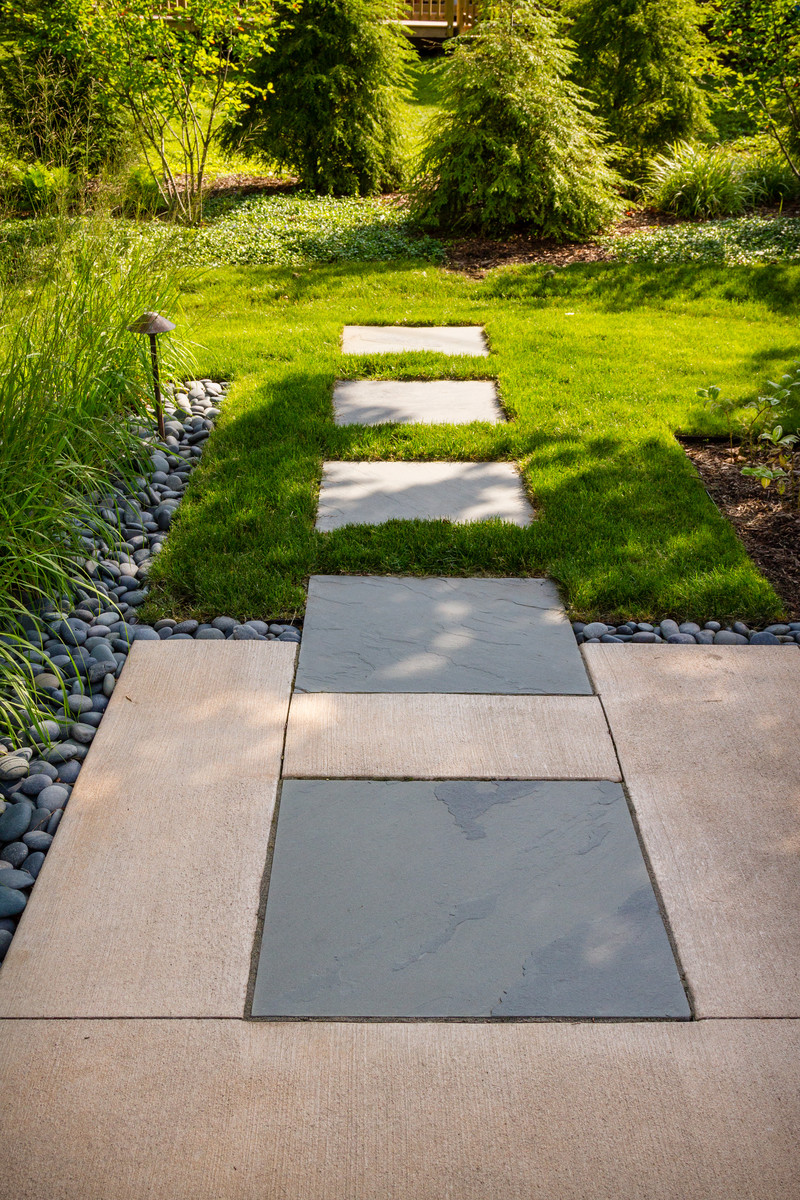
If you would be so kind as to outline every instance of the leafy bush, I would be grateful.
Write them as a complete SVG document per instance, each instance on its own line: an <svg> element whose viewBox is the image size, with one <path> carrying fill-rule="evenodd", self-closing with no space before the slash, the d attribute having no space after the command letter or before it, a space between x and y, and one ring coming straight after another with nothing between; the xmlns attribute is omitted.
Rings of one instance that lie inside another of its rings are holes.
<svg viewBox="0 0 800 1200"><path fill-rule="evenodd" d="M618 159L619 168L638 180L644 172L650 155L674 140L702 134L710 130L707 97L698 82L710 60L706 39L700 29L703 13L695 0L566 0L565 11L572 21L570 36L575 40L578 57L574 73L576 82L591 93L600 115L620 144Z"/></svg>
<svg viewBox="0 0 800 1200"><path fill-rule="evenodd" d="M166 206L157 182L148 168L136 167L127 174L124 181L122 198L123 210L126 215L136 218L142 216L151 216L164 211Z"/></svg>
<svg viewBox="0 0 800 1200"><path fill-rule="evenodd" d="M744 217L697 224L641 229L629 235L615 235L603 239L603 244L612 251L617 261L630 263L679 264L691 263L748 266L767 263L800 261L800 220L795 218Z"/></svg>
<svg viewBox="0 0 800 1200"><path fill-rule="evenodd" d="M726 147L720 146L709 147L677 141L667 152L656 157L652 162L645 190L646 198L659 209L684 217L703 218L740 215L754 201L753 190L747 178L743 161Z"/></svg>
<svg viewBox="0 0 800 1200"><path fill-rule="evenodd" d="M74 0L26 0L22 4L6 5L0 9L0 118L2 139L13 158L61 166L82 174L95 174L104 166L117 164L128 146L129 134L125 117L77 47L73 36L77 28L77 8Z"/></svg>
<svg viewBox="0 0 800 1200"><path fill-rule="evenodd" d="M800 179L794 174L784 156L777 152L773 143L766 139L750 139L742 148L741 153L745 156L744 167L745 179L755 202L761 204L774 204L800 197Z"/></svg>
<svg viewBox="0 0 800 1200"><path fill-rule="evenodd" d="M55 212L64 207L75 188L76 181L66 166L47 167L44 163L36 162L28 166L20 163L8 162L0 165L0 194L5 205L12 210L32 211L38 215Z"/></svg>
<svg viewBox="0 0 800 1200"><path fill-rule="evenodd" d="M578 240L592 234L605 225L615 213L617 175L609 168L603 128L579 89L567 79L575 58L563 37L558 17L531 0L501 0L486 19L457 40L442 79L442 113L436 118L422 153L422 171L414 189L413 212L424 223L451 229L472 228L495 232L522 224L541 236Z"/></svg>
<svg viewBox="0 0 800 1200"><path fill-rule="evenodd" d="M292 3L279 4L278 15L285 22L278 32L272 52L261 55L252 72L254 92L221 132L223 147L279 164L297 173L303 185L318 193L333 195L367 195L396 188L401 183L403 155L400 98L412 52L407 38L390 19L397 15L394 0L305 0L298 12Z"/></svg>
<svg viewBox="0 0 800 1200"><path fill-rule="evenodd" d="M61 241L53 258L54 272L31 292L6 287L0 322L0 624L0 671L5 689L0 695L0 722L9 727L35 713L30 650L23 624L25 608L72 592L85 551L79 532L79 521L90 516L89 495L126 467L131 471L142 448L129 419L132 413L142 418L150 384L144 340L128 333L125 326L144 309L164 307L174 313L178 295L175 278L166 278L160 265L140 248L123 249L104 227L91 231L84 226L81 237ZM169 343L162 340L165 375L170 373Z"/></svg>

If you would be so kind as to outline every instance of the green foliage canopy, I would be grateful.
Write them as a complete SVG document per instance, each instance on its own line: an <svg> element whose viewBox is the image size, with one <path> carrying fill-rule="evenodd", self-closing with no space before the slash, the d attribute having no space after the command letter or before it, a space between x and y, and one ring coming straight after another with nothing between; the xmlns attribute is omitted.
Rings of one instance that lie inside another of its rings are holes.
<svg viewBox="0 0 800 1200"><path fill-rule="evenodd" d="M99 82L77 37L78 10L71 0L4 0L0 5L0 137L8 154L26 163L38 162L47 167L67 167L72 171L93 174L103 166L118 159L128 137L126 118L112 94Z"/></svg>
<svg viewBox="0 0 800 1200"><path fill-rule="evenodd" d="M795 176L800 178L800 5L794 0L722 0L713 32L720 42L720 56L727 71L725 90L731 102L752 119L757 127L774 139Z"/></svg>
<svg viewBox="0 0 800 1200"><path fill-rule="evenodd" d="M251 72L254 89L232 121L227 122L220 139L225 147L281 165L297 173L303 185L321 195L366 195L396 188L402 180L400 97L412 51L407 38L391 19L397 15L394 0L305 0L295 16L284 1L277 11L285 20L270 53L261 55Z"/></svg>
<svg viewBox="0 0 800 1200"><path fill-rule="evenodd" d="M579 55L574 74L577 82L591 92L599 112L622 147L617 164L632 176L642 172L651 153L661 150L667 143L709 132L707 99L697 80L709 67L712 55L700 25L703 13L695 0L566 0L565 11L572 23L570 32Z"/></svg>
<svg viewBox="0 0 800 1200"><path fill-rule="evenodd" d="M473 30L457 39L442 80L442 114L436 118L423 151L422 170L415 189L414 213L424 224L498 232L521 224L540 236L579 240L601 229L616 212L618 175L610 168L604 128L579 88L569 78L575 60L557 15L536 0L502 0Z"/></svg>

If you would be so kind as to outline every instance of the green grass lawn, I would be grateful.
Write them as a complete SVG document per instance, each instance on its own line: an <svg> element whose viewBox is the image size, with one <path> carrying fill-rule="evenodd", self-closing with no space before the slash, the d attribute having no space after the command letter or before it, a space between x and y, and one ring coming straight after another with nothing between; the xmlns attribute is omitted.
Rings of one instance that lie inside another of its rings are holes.
<svg viewBox="0 0 800 1200"><path fill-rule="evenodd" d="M673 435L724 431L695 393L713 382L744 401L800 353L797 319L800 267L728 268L599 264L546 273L544 268L508 269L478 283L425 264L363 264L297 268L238 267L197 276L182 319L196 341L200 375L233 380L232 391L156 567L148 614L232 615L240 618L302 614L306 577L315 572L547 575L556 580L574 616L646 619L668 615L682 619L741 618L757 623L780 615L781 603L713 505ZM538 516L527 530L491 522L458 527L445 522L394 523L318 534L312 529L324 459L517 460ZM507 425L334 427L331 398L335 378L470 378L496 376L509 420ZM430 354L343 359L339 339L344 323L485 324L492 352L488 360L450 359Z"/></svg>

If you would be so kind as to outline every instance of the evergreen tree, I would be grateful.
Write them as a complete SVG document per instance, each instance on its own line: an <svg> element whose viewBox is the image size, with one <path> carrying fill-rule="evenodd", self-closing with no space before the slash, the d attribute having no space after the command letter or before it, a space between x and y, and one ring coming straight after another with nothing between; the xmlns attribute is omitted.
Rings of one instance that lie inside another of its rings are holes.
<svg viewBox="0 0 800 1200"><path fill-rule="evenodd" d="M402 137L399 99L413 51L405 35L390 18L397 16L393 0L304 0L298 12L289 4L278 5L277 18L283 22L270 53L262 55L252 71L252 82L257 91L224 128L220 139L224 147L285 166L299 175L301 183L320 194L370 194L396 188L402 180Z"/></svg>
<svg viewBox="0 0 800 1200"><path fill-rule="evenodd" d="M414 213L423 223L450 228L472 228L494 233L519 225L541 236L580 240L602 228L616 212L618 178L610 167L604 129L578 87L568 79L575 59L554 11L535 0L500 0L474 29L456 40L442 79L442 114L435 117L423 154L423 162L414 197Z"/></svg>
<svg viewBox="0 0 800 1200"><path fill-rule="evenodd" d="M618 163L628 174L641 175L650 157L669 143L710 131L707 100L697 80L713 59L700 25L703 13L695 0L565 0L564 13L573 21L570 32L578 52L575 80L592 94L600 114L623 148Z"/></svg>

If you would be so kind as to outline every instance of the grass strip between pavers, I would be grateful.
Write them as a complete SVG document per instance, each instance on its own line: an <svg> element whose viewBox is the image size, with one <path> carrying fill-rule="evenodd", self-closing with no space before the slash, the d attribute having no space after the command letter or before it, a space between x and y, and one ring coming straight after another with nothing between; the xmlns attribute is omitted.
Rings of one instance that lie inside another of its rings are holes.
<svg viewBox="0 0 800 1200"><path fill-rule="evenodd" d="M309 573L390 573L480 575L548 575L560 585L573 616L773 619L782 613L782 604L707 495L673 434L723 434L722 420L705 409L695 390L714 382L744 403L800 353L797 319L800 267L714 268L595 264L551 272L542 267L511 268L477 281L419 263L304 268L234 268L198 275L185 303L202 375L233 380L233 389L157 564L147 614L254 617L302 614ZM323 460L513 460L519 463L538 518L529 530L491 522L460 526L440 521L395 522L318 534L313 530L322 464ZM335 427L332 418L332 390L336 378L479 378L496 377L509 421L506 425ZM341 356L340 340L343 324L485 324L492 352L488 359L451 358L432 354Z"/></svg>

